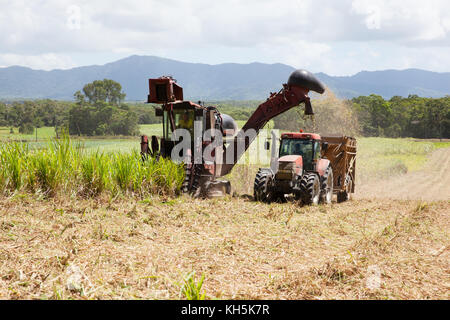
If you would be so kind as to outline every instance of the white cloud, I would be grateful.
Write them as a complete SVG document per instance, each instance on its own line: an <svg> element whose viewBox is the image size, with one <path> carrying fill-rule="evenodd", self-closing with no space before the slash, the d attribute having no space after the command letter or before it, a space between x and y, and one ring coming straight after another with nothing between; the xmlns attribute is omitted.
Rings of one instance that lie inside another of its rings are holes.
<svg viewBox="0 0 450 320"><path fill-rule="evenodd" d="M374 3L369 1L357 1L352 1L352 10L358 14L365 15L365 24L368 29L381 29L381 10L378 2Z"/></svg>
<svg viewBox="0 0 450 320"><path fill-rule="evenodd" d="M447 22L450 18L450 3L446 0L427 0L429 1L415 0L404 1L400 0L353 0L351 12L355 14L363 17L367 29L378 30L379 32L366 33L366 40L375 39L391 39L407 45L424 46L428 45L433 41L440 41L447 46L450 46L450 28L447 27Z"/></svg>
<svg viewBox="0 0 450 320"><path fill-rule="evenodd" d="M182 60L211 63L230 62L281 62L300 67L307 67L316 71L343 72L360 67L367 69L382 65L397 67L405 66L405 61L414 61L416 68L430 65L425 53L433 52L444 71L450 71L450 62L445 52L450 45L450 3L446 0L375 0L321 0L286 0L282 2L265 0L231 1L149 1L129 0L125 2L113 2L105 0L50 0L46 1L0 0L0 63L4 65L23 64L48 69L55 67L65 68L76 63L70 58L78 55L98 57L103 54L108 57L113 53L119 55L138 54L161 55ZM395 59L387 52L388 48L395 50Z"/></svg>
<svg viewBox="0 0 450 320"><path fill-rule="evenodd" d="M68 69L76 66L75 65L71 58L68 56L51 53L36 55L29 55L7 54L0 54L0 64L7 66L12 66L16 65L29 67L34 69L43 70L64 69Z"/></svg>

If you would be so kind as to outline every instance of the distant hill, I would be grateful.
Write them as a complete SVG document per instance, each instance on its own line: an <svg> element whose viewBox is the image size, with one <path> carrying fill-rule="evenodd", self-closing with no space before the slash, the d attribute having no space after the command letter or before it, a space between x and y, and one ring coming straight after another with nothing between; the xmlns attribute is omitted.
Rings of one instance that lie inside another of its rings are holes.
<svg viewBox="0 0 450 320"><path fill-rule="evenodd" d="M266 64L260 63L240 64L230 63L215 65L183 62L151 56L130 56L130 57L100 66L87 66L64 70L45 71L16 66L4 68L0 68L0 99L12 99L25 98L30 99L45 98L65 100L71 100L75 91L82 89L83 85L94 80L108 78L121 83L128 100L145 101L148 93L148 78L169 75L173 76L184 89L185 98L195 100L261 100L267 98L270 92L278 91L287 80L294 67L282 64ZM387 98L397 95L404 96L411 94L428 97L440 97L450 94L450 73L439 73L415 69L399 71L392 70L369 72L365 71L349 77L334 77L319 72L317 76L340 97L347 98L375 93Z"/></svg>
<svg viewBox="0 0 450 320"><path fill-rule="evenodd" d="M317 74L318 78L336 91L339 96L350 98L362 95L378 94L388 99L394 96L402 96L406 97L411 94L415 94L424 97L442 97L450 94L450 72L444 73L433 72L417 69L408 69L404 70L394 70L376 71L370 72L366 71L360 72L355 75L347 77L334 77L321 73Z"/></svg>

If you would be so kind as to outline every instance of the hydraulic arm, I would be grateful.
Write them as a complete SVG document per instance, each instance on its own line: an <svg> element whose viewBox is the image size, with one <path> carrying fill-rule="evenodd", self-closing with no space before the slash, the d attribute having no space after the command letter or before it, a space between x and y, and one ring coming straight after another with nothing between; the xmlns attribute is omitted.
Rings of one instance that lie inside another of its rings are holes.
<svg viewBox="0 0 450 320"><path fill-rule="evenodd" d="M323 93L325 89L323 85L309 72L302 70L297 70L290 77L288 83L283 85L283 89L277 93L272 93L268 99L258 107L234 139L224 150L222 158L223 162L222 167L218 176L223 176L229 173L245 152L256 137L261 129L272 119L278 115L285 112L290 109L297 106L304 101L305 105L305 115L314 115L308 94L311 89L319 93Z"/></svg>

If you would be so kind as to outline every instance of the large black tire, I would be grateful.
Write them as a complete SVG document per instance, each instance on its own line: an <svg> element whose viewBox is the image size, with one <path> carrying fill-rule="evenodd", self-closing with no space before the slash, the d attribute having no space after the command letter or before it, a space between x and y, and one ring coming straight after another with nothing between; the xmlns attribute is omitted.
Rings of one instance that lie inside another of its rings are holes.
<svg viewBox="0 0 450 320"><path fill-rule="evenodd" d="M332 203L333 191L334 183L333 172L331 166L329 166L325 172L324 176L322 177L321 196L321 202L326 204L330 204Z"/></svg>
<svg viewBox="0 0 450 320"><path fill-rule="evenodd" d="M304 174L300 183L301 199L303 204L308 205L315 205L319 204L320 198L320 189L321 191L320 181L318 175L314 173L307 173Z"/></svg>
<svg viewBox="0 0 450 320"><path fill-rule="evenodd" d="M266 203L270 203L273 199L273 192L272 188L273 178L273 172L269 169L259 169L259 170L255 178L254 185L254 197L255 201L260 201Z"/></svg>
<svg viewBox="0 0 450 320"><path fill-rule="evenodd" d="M345 185L346 186L345 191L342 191L337 194L337 199L338 203L341 203L347 201L351 199L350 195L353 187L353 181L350 175L349 174L346 178Z"/></svg>

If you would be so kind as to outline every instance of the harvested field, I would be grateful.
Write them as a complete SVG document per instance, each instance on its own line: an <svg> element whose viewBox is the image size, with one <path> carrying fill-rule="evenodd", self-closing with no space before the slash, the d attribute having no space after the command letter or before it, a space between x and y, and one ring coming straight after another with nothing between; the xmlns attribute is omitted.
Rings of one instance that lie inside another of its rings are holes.
<svg viewBox="0 0 450 320"><path fill-rule="evenodd" d="M422 170L409 172L401 176L390 177L370 183L364 184L358 189L358 198L376 198L407 199L411 200L414 199L431 201L440 200L449 200L450 196L450 148L442 148L434 151L429 160L424 166Z"/></svg>
<svg viewBox="0 0 450 320"><path fill-rule="evenodd" d="M205 274L204 288L207 298L253 299L449 299L449 253L448 249L449 201L427 203L418 201L370 200L358 200L338 205L314 207L301 207L294 203L265 205L243 198L200 201L182 197L176 200L152 199L139 202L129 198L86 200L64 199L40 200L20 196L0 200L0 297L4 299L180 299L180 285L184 276L193 271L198 275Z"/></svg>

